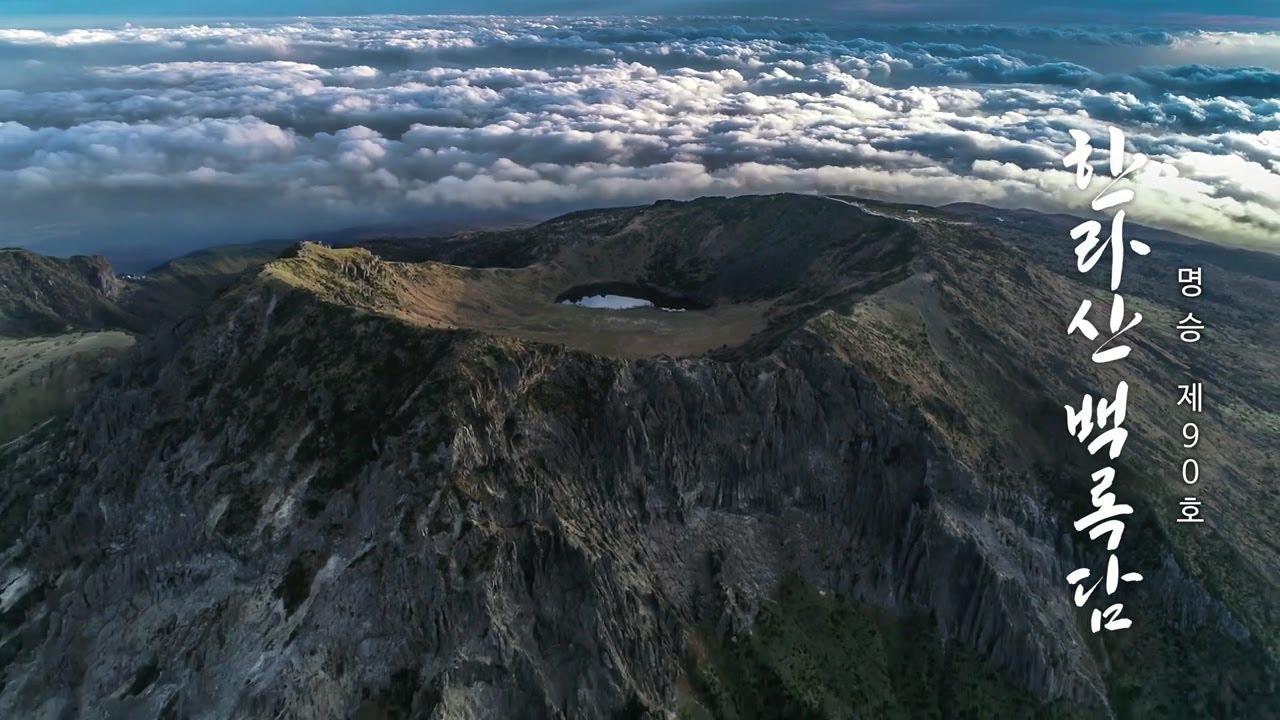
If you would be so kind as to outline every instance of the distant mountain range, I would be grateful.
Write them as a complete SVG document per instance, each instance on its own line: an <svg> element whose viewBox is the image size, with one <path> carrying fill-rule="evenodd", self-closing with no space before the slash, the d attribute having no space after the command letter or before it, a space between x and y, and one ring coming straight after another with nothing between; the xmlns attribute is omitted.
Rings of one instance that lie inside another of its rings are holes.
<svg viewBox="0 0 1280 720"><path fill-rule="evenodd" d="M0 251L0 369L23 394L0 395L12 424L0 454L0 717L143 718L1106 718L1280 718L1280 489L1276 489L1280 388L1276 385L1280 259L1134 227L1153 252L1125 265L1124 298L1146 321L1125 336L1135 352L1120 366L1090 363L1091 346L1065 330L1081 298L1111 304L1100 280L1076 273L1070 218L962 204L931 209L843 197L774 194L578 212L528 227L443 236L234 246L181 257L135 279L118 279L100 259L55 260L20 251ZM1113 491L1133 507L1120 555L1144 580L1121 589L1132 629L1093 635L1064 578L1075 568L1104 566L1102 548L1070 525L1088 511L1095 458L1066 431L1063 408L1087 394L1111 396L1120 379L1129 383L1128 439ZM1202 489L1208 523L1177 525L1182 447L1178 384L1203 383ZM687 310L598 310L559 303L562 298L605 290ZM1202 345L1180 343L1174 327L1191 308L1211 326ZM1177 267L1203 267L1206 292L1192 303L1178 293ZM29 381L32 362L61 381L57 394Z"/></svg>

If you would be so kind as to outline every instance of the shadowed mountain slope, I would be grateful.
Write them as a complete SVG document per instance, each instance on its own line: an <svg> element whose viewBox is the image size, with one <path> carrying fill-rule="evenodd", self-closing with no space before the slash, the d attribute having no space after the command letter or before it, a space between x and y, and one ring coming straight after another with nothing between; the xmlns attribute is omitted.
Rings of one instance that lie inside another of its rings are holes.
<svg viewBox="0 0 1280 720"><path fill-rule="evenodd" d="M127 331L141 327L141 321L117 304L127 286L100 257L78 256L67 259L50 258L25 250L0 248L0 442L5 442L69 408L79 394L110 367L133 341Z"/></svg>
<svg viewBox="0 0 1280 720"><path fill-rule="evenodd" d="M846 198L769 195L579 213L526 229L446 240L368 242L369 249L299 245L218 296L202 315L151 337L66 416L0 447L0 571L3 575L0 715L127 717L864 717L1275 717L1279 619L1274 489L1276 325L1248 304L1275 300L1280 284L1260 256L1233 250L1204 263L1221 338L1211 350L1178 344L1173 328L1183 310L1172 269L1198 249L1165 241L1126 269L1126 299L1147 317L1124 368L1093 366L1087 345L1064 333L1079 298L1104 294L1076 276L1068 242L958 209L912 209ZM1132 630L1094 635L1070 599L1066 573L1106 558L1070 525L1085 512L1095 460L1066 433L1062 407L1087 393L1111 395L1119 378L1130 382L1129 433L1115 492L1135 507L1121 552L1146 580L1123 590ZM1190 377L1206 382L1204 491L1210 523L1178 527L1176 386ZM558 304L565 295L603 286L683 304L685 312L595 310Z"/></svg>
<svg viewBox="0 0 1280 720"><path fill-rule="evenodd" d="M114 304L126 287L101 257L78 256L67 259L51 258L21 249L0 249L0 336L54 335L64 331L127 327L136 321Z"/></svg>

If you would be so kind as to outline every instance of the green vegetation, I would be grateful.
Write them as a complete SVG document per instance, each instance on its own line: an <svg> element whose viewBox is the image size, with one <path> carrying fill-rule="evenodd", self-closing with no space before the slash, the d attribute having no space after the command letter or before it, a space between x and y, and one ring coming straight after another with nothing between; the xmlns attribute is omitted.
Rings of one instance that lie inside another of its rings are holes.
<svg viewBox="0 0 1280 720"><path fill-rule="evenodd" d="M1065 704L1044 705L1001 675L971 651L938 636L934 622L926 617L900 619L842 598L824 595L799 579L786 580L775 599L763 605L750 634L703 635L692 647L686 662L687 678L678 705L681 720L764 720L770 718L829 720L862 718L870 720L915 719L1077 718Z"/></svg>
<svg viewBox="0 0 1280 720"><path fill-rule="evenodd" d="M129 289L120 299L120 305L131 315L142 319L149 326L161 325L201 312L216 295L247 274L276 258L290 243L279 241L225 246L201 251L172 260L148 272L143 279L131 281Z"/></svg>
<svg viewBox="0 0 1280 720"><path fill-rule="evenodd" d="M109 331L20 339L0 338L0 442L8 441L70 407L78 393L105 371L135 342L133 336L122 332Z"/></svg>
<svg viewBox="0 0 1280 720"><path fill-rule="evenodd" d="M115 305L114 301L123 291L124 285L112 272L102 257L78 256L65 259L48 257L22 249L0 249L0 336L17 337L60 334L76 330L117 328L138 329L137 321Z"/></svg>

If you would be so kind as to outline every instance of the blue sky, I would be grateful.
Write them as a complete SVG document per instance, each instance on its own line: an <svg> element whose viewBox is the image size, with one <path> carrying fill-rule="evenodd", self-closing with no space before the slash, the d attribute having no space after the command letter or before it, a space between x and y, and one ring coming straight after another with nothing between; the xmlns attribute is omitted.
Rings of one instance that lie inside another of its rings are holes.
<svg viewBox="0 0 1280 720"><path fill-rule="evenodd" d="M617 0L609 3L596 0L435 0L428 2L405 0L191 0L174 4L171 0L129 0L112 4L112 9L104 14L101 0L9 0L0 4L0 16L82 15L123 17L140 16L274 16L379 14L491 14L514 15L541 14L664 14L770 15L812 17L834 16L853 19L920 20L991 22L1025 21L1046 22L1171 22L1208 25L1255 24L1260 21L1280 19L1280 0L1050 0L1041 3L1022 0L761 0Z"/></svg>

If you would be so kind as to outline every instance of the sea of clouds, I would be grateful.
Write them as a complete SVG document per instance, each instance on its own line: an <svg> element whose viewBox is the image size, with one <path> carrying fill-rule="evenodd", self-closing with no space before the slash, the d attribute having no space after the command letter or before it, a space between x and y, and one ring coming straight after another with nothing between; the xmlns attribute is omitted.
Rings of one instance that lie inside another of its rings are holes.
<svg viewBox="0 0 1280 720"><path fill-rule="evenodd" d="M1220 242L1280 250L1280 33L1080 29L980 26L867 26L761 19L545 19L372 17L46 30L0 28L0 242L58 254L99 250L125 260L170 255L202 246L386 222L462 226L550 216L569 209L701 196L786 191L845 193L931 204L961 201L1087 214L1088 202L1061 164L1075 128L1094 136L1100 173L1106 173L1106 126L1122 127L1132 148L1151 157L1136 182L1129 218Z"/></svg>

